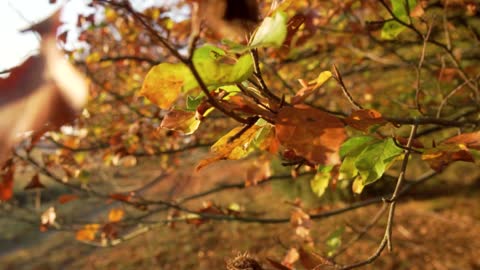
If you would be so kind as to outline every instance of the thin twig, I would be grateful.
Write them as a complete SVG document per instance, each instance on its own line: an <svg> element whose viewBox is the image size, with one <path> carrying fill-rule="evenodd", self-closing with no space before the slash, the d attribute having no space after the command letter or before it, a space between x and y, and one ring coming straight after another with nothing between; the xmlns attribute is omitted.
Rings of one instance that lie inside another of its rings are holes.
<svg viewBox="0 0 480 270"><path fill-rule="evenodd" d="M391 239L393 223L394 214L397 200L402 193L402 185L405 179L405 175L411 152L409 150L405 150L405 153L401 168L394 191L393 192L388 201L383 201L389 204L389 209L387 221L387 224L383 238L373 255L366 259L366 260L349 265L340 267L341 270L354 269L371 263L377 259L381 254L383 250L387 247L390 252L393 248ZM416 134L417 126L413 125L410 133L406 147L410 149Z"/></svg>
<svg viewBox="0 0 480 270"><path fill-rule="evenodd" d="M415 101L415 105L417 109L418 112L423 115L423 113L420 102L420 93L422 92L421 87L421 70L424 62L426 50L426 47L428 43L428 40L430 36L433 26L433 24L430 24L428 28L427 34L425 35L422 48L420 59L417 67L416 78L416 86Z"/></svg>
<svg viewBox="0 0 480 270"><path fill-rule="evenodd" d="M337 65L333 65L334 77L337 81L341 87L342 91L344 95L350 103L354 108L356 110L358 110L363 109L361 105L356 102L351 95L345 85L343 81L343 79L336 66Z"/></svg>

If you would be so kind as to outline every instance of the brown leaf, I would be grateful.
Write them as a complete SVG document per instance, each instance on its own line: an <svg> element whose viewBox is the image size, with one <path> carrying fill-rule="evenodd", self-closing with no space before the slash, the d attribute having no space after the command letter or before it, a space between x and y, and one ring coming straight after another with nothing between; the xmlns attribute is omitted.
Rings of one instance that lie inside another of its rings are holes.
<svg viewBox="0 0 480 270"><path fill-rule="evenodd" d="M338 153L340 146L346 138L346 135L343 122L338 118L327 113L313 108L306 105L298 105L294 107L282 107L279 111L275 121L276 135L281 144L285 147L294 150L296 154L303 157L314 164L325 164L332 165L340 163L340 159Z"/></svg>
<svg viewBox="0 0 480 270"><path fill-rule="evenodd" d="M366 132L371 126L376 125L381 125L387 123L387 122L379 112L375 110L371 109L360 109L362 110L357 110L353 112L350 116L345 119L345 122L350 126L359 130Z"/></svg>
<svg viewBox="0 0 480 270"><path fill-rule="evenodd" d="M322 269L324 268L319 268L319 266L326 265L330 266L334 265L331 261L312 250L302 248L299 249L300 261L302 265L305 269Z"/></svg>
<svg viewBox="0 0 480 270"><path fill-rule="evenodd" d="M35 188L42 189L46 187L40 182L39 178L39 174L38 173L34 175L30 181L24 188L24 190L37 189Z"/></svg>
<svg viewBox="0 0 480 270"><path fill-rule="evenodd" d="M425 160L434 171L440 172L453 162L457 161L474 162L474 159L472 155L464 145L460 144L441 144L435 148L425 151L422 155L422 160Z"/></svg>
<svg viewBox="0 0 480 270"><path fill-rule="evenodd" d="M226 109L231 110L240 111L244 113L261 116L270 119L274 117L273 113L259 106L252 98L248 97L238 94L239 95L232 96L227 100L222 100L222 104Z"/></svg>
<svg viewBox="0 0 480 270"><path fill-rule="evenodd" d="M275 260L268 258L266 258L268 262L269 262L271 266L278 270L292 270L293 268L285 266L279 262L278 262Z"/></svg>
<svg viewBox="0 0 480 270"><path fill-rule="evenodd" d="M466 146L468 148L473 149L480 150L480 131L469 133L464 133L450 138L442 142L442 144L462 144Z"/></svg>
<svg viewBox="0 0 480 270"><path fill-rule="evenodd" d="M200 121L196 117L196 112L191 112L179 110L170 110L165 116L161 123L161 128L179 131L183 132L185 134L191 134L196 131L200 124Z"/></svg>
<svg viewBox="0 0 480 270"><path fill-rule="evenodd" d="M130 202L132 198L132 196L123 194L115 193L117 194L112 194L109 196L111 199L123 202Z"/></svg>

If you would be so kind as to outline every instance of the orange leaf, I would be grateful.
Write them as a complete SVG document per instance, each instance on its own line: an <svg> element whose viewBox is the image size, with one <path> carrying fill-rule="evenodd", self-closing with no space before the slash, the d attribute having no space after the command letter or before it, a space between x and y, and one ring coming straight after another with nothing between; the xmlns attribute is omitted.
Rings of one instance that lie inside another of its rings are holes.
<svg viewBox="0 0 480 270"><path fill-rule="evenodd" d="M108 218L109 222L119 222L124 216L124 211L121 209L111 209L108 215Z"/></svg>
<svg viewBox="0 0 480 270"><path fill-rule="evenodd" d="M306 105L298 105L294 107L284 107L280 109L277 116L275 125L277 138L284 147L294 150L296 154L315 164L337 164L341 162L338 153L340 146L346 138L346 136L343 122L338 118L327 113L313 108Z"/></svg>
<svg viewBox="0 0 480 270"><path fill-rule="evenodd" d="M76 239L79 241L94 241L97 233L100 228L100 225L98 224L88 224L84 226L83 229L77 231L76 234Z"/></svg>
<svg viewBox="0 0 480 270"><path fill-rule="evenodd" d="M111 194L109 197L114 200L126 202L129 202L131 200L131 196L130 195L120 194L116 193L118 194Z"/></svg>
<svg viewBox="0 0 480 270"><path fill-rule="evenodd" d="M27 186L24 187L24 190L34 189L37 188L42 189L46 187L39 181L39 177L38 173L36 174L35 174L27 185Z"/></svg>
<svg viewBox="0 0 480 270"><path fill-rule="evenodd" d="M2 182L0 182L0 201L6 201L10 200L13 196L13 186L14 174L15 168L13 164L10 159L10 161L8 161L4 167L5 171L2 176Z"/></svg>
<svg viewBox="0 0 480 270"><path fill-rule="evenodd" d="M78 199L78 195L72 194L65 194L60 196L59 195L58 199L57 199L60 204L64 204L70 202L70 201Z"/></svg>
<svg viewBox="0 0 480 270"><path fill-rule="evenodd" d="M353 112L350 116L345 119L345 122L350 126L359 130L366 132L371 126L376 125L381 125L386 123L386 121L378 111L370 109L361 109L363 110L358 110Z"/></svg>

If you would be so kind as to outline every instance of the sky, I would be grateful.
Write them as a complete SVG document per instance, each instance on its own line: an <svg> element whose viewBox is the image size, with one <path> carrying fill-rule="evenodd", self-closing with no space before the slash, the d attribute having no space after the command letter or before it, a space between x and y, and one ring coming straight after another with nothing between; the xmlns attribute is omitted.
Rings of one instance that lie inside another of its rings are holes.
<svg viewBox="0 0 480 270"><path fill-rule="evenodd" d="M64 1L58 0L56 4L49 4L49 0L0 0L0 71L8 69L17 66L25 60L31 55L37 52L39 45L39 41L37 35L33 33L20 33L21 30L46 18L60 8L62 4L65 4L62 13L61 20L67 24L63 27L69 31L68 40L74 40L76 35L76 26L77 16L80 12L84 14L92 11L86 5L91 1L85 0L72 0ZM139 11L151 6L168 5L173 5L178 0L131 0L132 5ZM183 14L187 11L183 10L176 14Z"/></svg>
<svg viewBox="0 0 480 270"><path fill-rule="evenodd" d="M0 49L0 71L16 66L22 62L31 55L37 53L39 45L39 40L37 34L31 32L21 33L20 31L35 23L41 21L49 16L61 7L64 1L59 1L55 4L49 4L49 0L0 0L0 32L1 36ZM65 6L61 18L66 24L65 28L74 30L77 16L79 13L88 12L86 5L88 1L84 0L69 0Z"/></svg>

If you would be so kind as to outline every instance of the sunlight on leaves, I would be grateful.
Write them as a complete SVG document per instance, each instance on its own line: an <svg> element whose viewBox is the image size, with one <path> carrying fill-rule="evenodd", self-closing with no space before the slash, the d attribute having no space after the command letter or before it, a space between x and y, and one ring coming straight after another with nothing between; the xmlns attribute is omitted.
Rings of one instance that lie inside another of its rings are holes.
<svg viewBox="0 0 480 270"><path fill-rule="evenodd" d="M94 241L96 237L96 235L100 228L100 224L87 224L81 229L76 232L76 239L79 241L84 241L88 242L90 241Z"/></svg>
<svg viewBox="0 0 480 270"><path fill-rule="evenodd" d="M123 219L124 215L124 210L120 209L111 209L108 215L108 221L113 223L114 222L118 222Z"/></svg>

